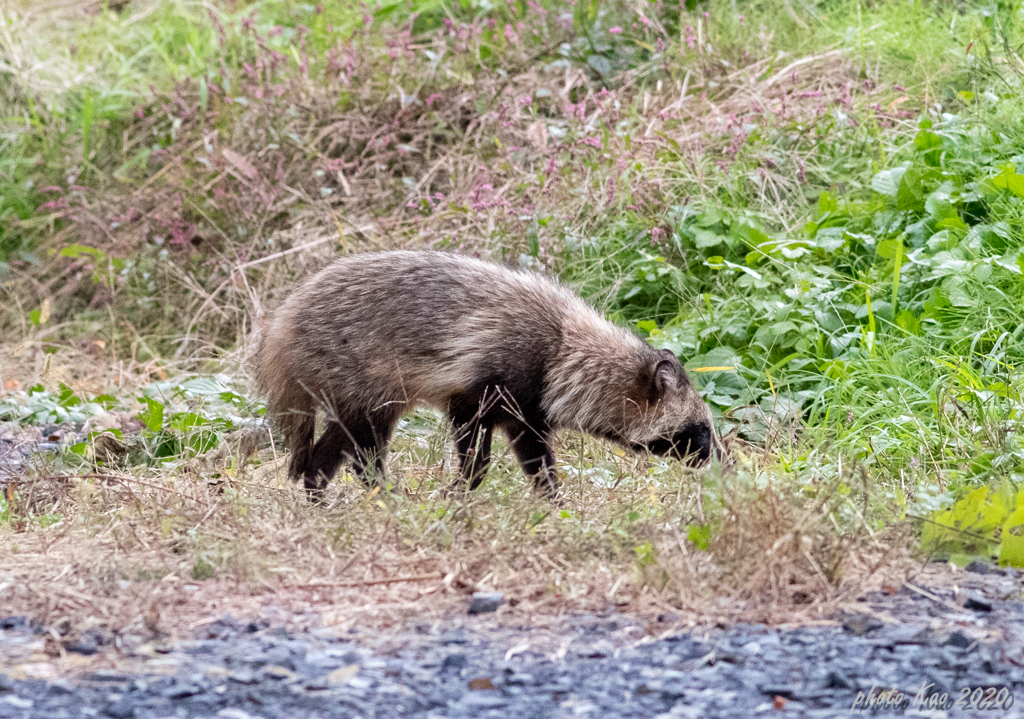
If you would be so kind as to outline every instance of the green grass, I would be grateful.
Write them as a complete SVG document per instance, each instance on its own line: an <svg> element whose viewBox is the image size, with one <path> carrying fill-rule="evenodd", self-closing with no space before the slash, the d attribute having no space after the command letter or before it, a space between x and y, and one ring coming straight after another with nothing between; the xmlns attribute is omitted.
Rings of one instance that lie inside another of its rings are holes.
<svg viewBox="0 0 1024 719"><path fill-rule="evenodd" d="M477 506L451 531L437 481L413 477L419 504L386 504L408 546L466 547L467 527L485 526L488 541L551 542L574 561L609 555L683 576L669 524L697 547L727 564L737 506L787 508L790 519L817 506L841 535L927 525L934 512L986 485L1000 489L999 522L1016 508L1007 498L1024 484L1024 444L1020 436L1024 350L1024 138L1020 3L721 3L682 10L677 4L420 2L378 3L367 16L350 4L309 5L278 1L219 6L177 0L53 25L26 12L12 15L9 55L27 69L3 77L4 132L0 140L0 326L9 348L30 347L60 357L85 345L100 346L104 359L143 373L241 371L258 311L279 301L298 278L337 254L396 246L454 249L560 275L608 314L683 358L737 449L737 476L708 482L706 504L694 503L692 479L667 468L613 470L606 451L581 442L571 515L541 539L551 517L509 488L486 495L498 508L478 523ZM153 471L215 452L234 427L225 418L178 406L157 424L154 398L118 391L113 403L147 421L130 463ZM38 412L82 412L50 378L49 393L10 395L0 407L9 422L38 423ZM633 492L664 475L661 500L596 511L593 522L575 520L616 495L583 478L620 472ZM415 421L402 430L409 447L391 466L438 467L439 440L423 440ZM995 531L985 547L928 538L925 553L995 552ZM197 543L187 573L214 567ZM46 376L47 366L10 374L31 384ZM68 464L95 462L84 448ZM78 398L111 393L73 389Z"/></svg>

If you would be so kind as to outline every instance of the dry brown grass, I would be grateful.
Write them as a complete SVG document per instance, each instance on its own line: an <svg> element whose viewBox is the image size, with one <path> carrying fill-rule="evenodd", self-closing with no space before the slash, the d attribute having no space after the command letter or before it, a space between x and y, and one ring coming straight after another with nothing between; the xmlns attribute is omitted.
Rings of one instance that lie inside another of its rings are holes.
<svg viewBox="0 0 1024 719"><path fill-rule="evenodd" d="M648 531L656 557L654 564L637 564L635 552L612 541L591 539L585 553L571 545L576 528L548 525L548 531L531 533L521 528L528 518L519 512L537 507L528 497L473 517L473 530L454 526L461 508L456 503L450 544L443 546L416 531L414 497L394 497L378 506L350 482L339 491L334 512L311 511L294 488L234 481L230 499L206 481L111 475L30 479L19 486L28 501L40 503L45 492L64 517L59 525L44 529L16 520L0 536L6 557L2 591L6 612L31 615L46 625L67 617L75 627L100 620L111 631L136 634L150 604L172 608L165 623L179 630L213 615L253 616L266 606L302 604L335 622L358 620L364 626L386 625L411 617L464 613L467 594L473 591L502 591L519 615L617 611L644 613L674 611L683 623L756 619L773 623L821 619L899 567L903 558L850 547L838 555L832 538L811 532L795 537L777 522L761 527L770 533L757 535L750 516L762 508L760 502L732 520L747 527L743 545L700 552L672 532ZM817 566L826 558L836 561L845 574L825 580ZM215 577L201 582L204 564Z"/></svg>
<svg viewBox="0 0 1024 719"><path fill-rule="evenodd" d="M86 466L75 469L44 455L5 485L17 493L10 522L0 523L0 549L7 558L0 580L0 595L6 612L31 615L46 626L66 625L68 641L96 625L115 633L144 635L157 620L163 632L183 634L224 613L251 617L277 613L299 622L382 627L412 619L452 617L465 611L466 596L473 591L504 591L515 618L616 610L652 616L672 611L681 625L753 619L774 623L824 620L866 588L902 581L892 577L907 570L906 537L873 537L849 514L847 498L822 485L811 495L755 455L728 471L693 472L672 464L623 457L600 443L570 434L561 440L564 503L553 506L534 495L502 445L486 485L468 497L446 493L451 477L446 431L434 415L422 414L400 432L389 462L394 492L367 491L347 473L331 485L326 508L308 506L301 489L285 478L285 458L266 445L253 458L237 454L237 443L193 460L125 470ZM686 539L687 527L704 523L716 528L705 552ZM44 528L38 518L49 516L60 521Z"/></svg>

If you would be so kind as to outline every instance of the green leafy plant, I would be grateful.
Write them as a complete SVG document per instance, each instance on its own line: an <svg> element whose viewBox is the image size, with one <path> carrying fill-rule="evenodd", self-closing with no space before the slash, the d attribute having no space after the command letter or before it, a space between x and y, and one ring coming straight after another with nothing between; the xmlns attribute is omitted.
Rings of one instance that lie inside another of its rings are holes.
<svg viewBox="0 0 1024 719"><path fill-rule="evenodd" d="M1014 493L1005 484L996 487L982 486L969 492L951 507L933 513L922 526L921 547L925 553L951 555L951 560L965 565L973 556L997 557L1000 565L1024 568L1024 490Z"/></svg>

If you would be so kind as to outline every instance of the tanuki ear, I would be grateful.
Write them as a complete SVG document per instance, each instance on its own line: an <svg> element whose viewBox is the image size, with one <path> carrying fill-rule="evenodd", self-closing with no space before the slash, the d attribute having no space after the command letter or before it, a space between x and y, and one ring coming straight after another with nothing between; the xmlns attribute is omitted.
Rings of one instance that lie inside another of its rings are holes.
<svg viewBox="0 0 1024 719"><path fill-rule="evenodd" d="M652 395L656 401L679 388L688 380L678 359L670 350L663 349L657 351L656 358L652 374L653 378Z"/></svg>

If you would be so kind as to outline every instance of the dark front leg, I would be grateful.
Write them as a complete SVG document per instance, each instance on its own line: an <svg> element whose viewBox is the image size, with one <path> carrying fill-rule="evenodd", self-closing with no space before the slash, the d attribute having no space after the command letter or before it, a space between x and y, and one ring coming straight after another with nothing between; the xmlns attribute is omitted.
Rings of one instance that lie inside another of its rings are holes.
<svg viewBox="0 0 1024 719"><path fill-rule="evenodd" d="M525 475L533 478L535 489L549 499L553 499L558 493L558 481L555 456L550 445L550 432L537 430L528 426L522 425L509 428L508 431L513 450Z"/></svg>
<svg viewBox="0 0 1024 719"><path fill-rule="evenodd" d="M349 421L349 434L354 444L354 451L350 458L354 472L369 489L377 482L384 480L386 473L385 463L388 446L399 418L402 412L403 404L394 403L374 410L367 414L363 421Z"/></svg>
<svg viewBox="0 0 1024 719"><path fill-rule="evenodd" d="M343 462L350 462L355 475L370 489L378 478L384 478L386 450L399 414L395 407L386 412L380 411L368 417L356 415L343 419L338 417L337 412L328 417L327 425L322 435L313 448L311 457L303 476L309 499L315 502L322 501L326 486Z"/></svg>
<svg viewBox="0 0 1024 719"><path fill-rule="evenodd" d="M313 448L310 460L303 475L304 484L310 501L316 503L322 502L325 488L346 456L353 454L354 444L346 429L336 422L330 422Z"/></svg>
<svg viewBox="0 0 1024 719"><path fill-rule="evenodd" d="M460 466L461 482L471 490L476 489L482 482L487 472L489 467L493 427L474 420L468 425L456 429L456 448Z"/></svg>

